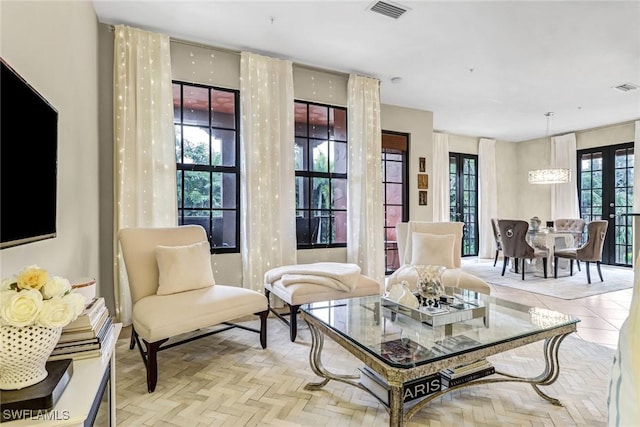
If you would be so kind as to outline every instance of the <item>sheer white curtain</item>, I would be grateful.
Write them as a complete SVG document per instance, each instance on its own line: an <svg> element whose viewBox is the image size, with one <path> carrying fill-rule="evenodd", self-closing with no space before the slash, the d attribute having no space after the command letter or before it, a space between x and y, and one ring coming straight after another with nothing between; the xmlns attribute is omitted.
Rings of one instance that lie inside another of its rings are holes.
<svg viewBox="0 0 640 427"><path fill-rule="evenodd" d="M433 133L433 174L432 178L433 186L433 222L450 222L450 204L449 150L448 134L437 133Z"/></svg>
<svg viewBox="0 0 640 427"><path fill-rule="evenodd" d="M493 229L490 222L492 217L497 217L497 187L496 164L496 141L492 139L480 138L479 145L479 166L478 170L479 176L479 212L478 216L479 226L479 257L484 258L493 258L496 249Z"/></svg>
<svg viewBox="0 0 640 427"><path fill-rule="evenodd" d="M384 251L384 238L383 234L384 220L382 197L381 154L381 133L379 87L379 80L357 75L350 75L348 83L348 142L349 146L348 177L347 261L359 265L363 274L383 283L385 270Z"/></svg>
<svg viewBox="0 0 640 427"><path fill-rule="evenodd" d="M274 267L296 263L295 202L294 139L294 108L292 62L242 51L241 58L241 204L241 247L243 267L243 287L256 290L262 290L265 272Z"/></svg>
<svg viewBox="0 0 640 427"><path fill-rule="evenodd" d="M580 218L578 202L577 185L577 156L576 137L574 133L551 138L551 164L552 168L567 168L571 170L571 182L562 184L551 184L551 221L560 218Z"/></svg>
<svg viewBox="0 0 640 427"><path fill-rule="evenodd" d="M131 299L120 249L117 240L117 230L127 227L144 227L173 226L177 224L175 140L173 121L173 101L169 37L120 25L115 27L114 36L114 169L115 182L114 225L114 278L117 318L126 325L131 323Z"/></svg>
<svg viewBox="0 0 640 427"><path fill-rule="evenodd" d="M608 391L608 426L612 427L635 426L640 418L640 258L638 248L640 231L636 228L640 222L640 218L634 216L634 253L635 257L634 272L634 285L629 314L620 329L617 349L612 366ZM633 213L640 213L640 155L635 153L635 149L640 147L640 121L635 121L634 150L634 179L633 186L634 190Z"/></svg>

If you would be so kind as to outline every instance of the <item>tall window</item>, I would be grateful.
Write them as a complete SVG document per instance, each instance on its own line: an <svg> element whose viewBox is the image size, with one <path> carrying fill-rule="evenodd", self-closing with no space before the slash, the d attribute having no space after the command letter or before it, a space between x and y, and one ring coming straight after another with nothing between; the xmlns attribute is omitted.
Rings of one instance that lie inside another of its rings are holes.
<svg viewBox="0 0 640 427"><path fill-rule="evenodd" d="M463 222L462 256L476 256L478 252L479 231L478 230L478 176L477 171L478 159L477 155L461 153L450 153L450 222Z"/></svg>
<svg viewBox="0 0 640 427"><path fill-rule="evenodd" d="M347 239L347 110L343 108L301 101L295 101L295 154L296 228L298 248L329 247L345 247Z"/></svg>
<svg viewBox="0 0 640 427"><path fill-rule="evenodd" d="M383 197L385 219L384 224L385 252L385 273L390 274L399 267L399 258L397 245L396 226L399 222L408 221L408 189L406 184L408 180L407 155L409 134L404 134L382 131L382 170L384 198Z"/></svg>
<svg viewBox="0 0 640 427"><path fill-rule="evenodd" d="M239 252L239 159L239 91L181 82L173 82L175 140L176 144L178 216L180 225L193 224L202 225L206 230L213 253Z"/></svg>

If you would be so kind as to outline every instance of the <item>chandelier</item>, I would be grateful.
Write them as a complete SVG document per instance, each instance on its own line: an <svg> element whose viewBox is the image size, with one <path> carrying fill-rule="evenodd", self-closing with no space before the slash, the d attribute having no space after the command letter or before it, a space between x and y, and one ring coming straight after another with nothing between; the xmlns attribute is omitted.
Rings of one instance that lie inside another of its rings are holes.
<svg viewBox="0 0 640 427"><path fill-rule="evenodd" d="M571 181L571 170L566 168L551 168L547 169L532 170L528 172L528 182L531 184L550 184L567 183ZM554 112L546 112L545 115L547 119L546 136L548 138L549 130L549 119L553 116Z"/></svg>
<svg viewBox="0 0 640 427"><path fill-rule="evenodd" d="M571 181L571 169L556 168L554 169L545 169L533 170L528 172L528 182L531 184L548 184L567 183Z"/></svg>

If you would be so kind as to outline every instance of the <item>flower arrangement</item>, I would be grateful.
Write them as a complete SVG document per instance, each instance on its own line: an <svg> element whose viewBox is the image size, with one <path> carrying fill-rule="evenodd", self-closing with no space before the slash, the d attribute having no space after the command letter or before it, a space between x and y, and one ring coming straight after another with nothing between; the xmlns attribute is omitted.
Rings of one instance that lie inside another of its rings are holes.
<svg viewBox="0 0 640 427"><path fill-rule="evenodd" d="M430 265L416 265L415 268L419 277L417 285L418 292L423 299L423 304L428 302L430 306L431 304L438 305L438 298L444 293L444 289L441 278L443 273L446 269L444 266Z"/></svg>
<svg viewBox="0 0 640 427"><path fill-rule="evenodd" d="M50 276L47 271L34 264L25 268L15 277L2 280L0 287L0 325L8 325L17 327L34 326L49 328L55 328L64 327L79 316L84 309L85 302L84 297L80 294L73 292L70 283L67 279L56 276Z"/></svg>

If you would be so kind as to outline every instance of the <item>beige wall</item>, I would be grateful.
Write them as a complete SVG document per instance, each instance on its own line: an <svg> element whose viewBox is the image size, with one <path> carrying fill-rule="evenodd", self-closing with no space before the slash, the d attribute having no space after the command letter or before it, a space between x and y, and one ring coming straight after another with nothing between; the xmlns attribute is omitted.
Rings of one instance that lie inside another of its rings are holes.
<svg viewBox="0 0 640 427"><path fill-rule="evenodd" d="M526 219L536 215L543 221L551 220L551 185L532 185L527 183L527 172L531 170L550 167L550 142L549 137L517 143L517 160L518 168L515 176L520 191L517 192L518 207L517 218ZM576 131L576 145L578 150L624 143L633 142L635 130L634 122L627 122L598 128ZM572 182L576 183L575 176Z"/></svg>
<svg viewBox="0 0 640 427"><path fill-rule="evenodd" d="M431 176L433 169L433 112L383 104L381 108L381 126L383 130L406 133L410 134L409 141L409 216L410 220L431 221L433 217L432 191L428 190L427 206L419 206L418 201L417 176L419 168L418 157L426 157L426 173Z"/></svg>
<svg viewBox="0 0 640 427"><path fill-rule="evenodd" d="M58 110L57 238L1 250L0 259L2 277L7 277L30 264L37 264L54 274L66 277L73 281L85 277L100 277L98 224L100 214L98 204L98 174L100 166L98 161L97 60L97 20L91 1L32 1L0 1L0 55ZM100 291L110 285L99 282ZM33 129L30 137L37 137L37 128Z"/></svg>

